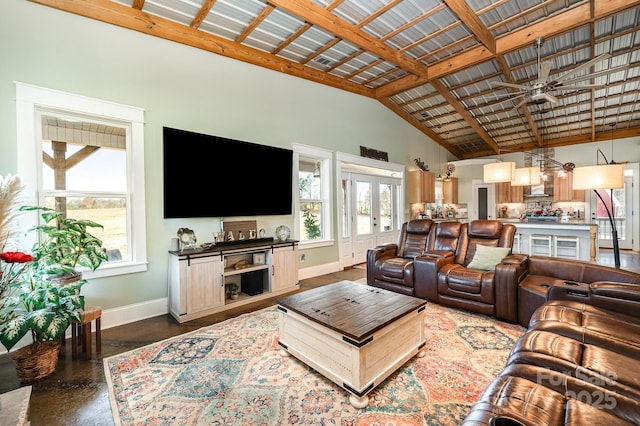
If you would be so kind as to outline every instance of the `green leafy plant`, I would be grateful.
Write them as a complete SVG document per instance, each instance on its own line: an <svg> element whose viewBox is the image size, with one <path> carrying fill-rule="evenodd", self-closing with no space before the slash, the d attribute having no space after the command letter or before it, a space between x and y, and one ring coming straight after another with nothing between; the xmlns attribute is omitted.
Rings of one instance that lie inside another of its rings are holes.
<svg viewBox="0 0 640 426"><path fill-rule="evenodd" d="M304 222L304 226L309 240L317 238L321 236L321 231L320 226L316 218L310 210L305 210L303 213Z"/></svg>
<svg viewBox="0 0 640 426"><path fill-rule="evenodd" d="M46 207L32 206L24 206L19 209L25 211L39 210L44 223L31 229L41 233L41 240L32 246L32 254L36 260L35 264L40 272L52 276L75 274L79 265L94 271L100 266L102 262L108 260L106 250L102 245L102 241L90 232L90 228L103 228L101 224L88 220L83 220L65 217L62 213Z"/></svg>
<svg viewBox="0 0 640 426"><path fill-rule="evenodd" d="M87 281L82 279L63 286L58 286L39 273L34 263L30 263L28 267L22 269L20 274L16 276L10 281L3 297L0 301L0 342L8 351L30 331L33 342L32 345L36 346L45 341L55 341L59 339L74 320L81 321L81 309L84 309L84 297L80 295L80 289Z"/></svg>

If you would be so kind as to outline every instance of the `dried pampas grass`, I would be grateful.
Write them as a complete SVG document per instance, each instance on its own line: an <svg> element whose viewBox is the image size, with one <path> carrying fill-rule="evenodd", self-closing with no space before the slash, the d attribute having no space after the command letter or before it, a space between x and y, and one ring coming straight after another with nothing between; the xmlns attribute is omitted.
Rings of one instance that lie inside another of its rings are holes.
<svg viewBox="0 0 640 426"><path fill-rule="evenodd" d="M5 245L15 232L14 220L19 212L18 209L19 197L22 190L23 186L19 177L14 175L9 175L5 176L0 176L0 250L4 250Z"/></svg>

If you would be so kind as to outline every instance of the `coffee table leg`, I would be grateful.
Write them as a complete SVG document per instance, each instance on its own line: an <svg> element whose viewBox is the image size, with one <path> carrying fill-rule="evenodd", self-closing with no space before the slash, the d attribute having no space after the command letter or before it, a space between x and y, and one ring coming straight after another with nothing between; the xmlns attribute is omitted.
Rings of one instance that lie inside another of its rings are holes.
<svg viewBox="0 0 640 426"><path fill-rule="evenodd" d="M289 352L284 349L280 349L279 352L280 356L284 357L288 357L291 356Z"/></svg>
<svg viewBox="0 0 640 426"><path fill-rule="evenodd" d="M354 407L360 409L367 407L369 403L369 398L366 394L362 397L358 397L352 394L350 394L349 399L350 404Z"/></svg>
<svg viewBox="0 0 640 426"><path fill-rule="evenodd" d="M426 355L426 351L424 350L420 350L415 356L415 357L420 358L424 357Z"/></svg>

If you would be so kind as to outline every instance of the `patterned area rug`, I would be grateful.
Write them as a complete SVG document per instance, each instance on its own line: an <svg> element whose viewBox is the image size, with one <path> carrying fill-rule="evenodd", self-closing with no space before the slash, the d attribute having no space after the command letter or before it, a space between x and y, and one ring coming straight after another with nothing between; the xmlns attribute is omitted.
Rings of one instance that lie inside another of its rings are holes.
<svg viewBox="0 0 640 426"><path fill-rule="evenodd" d="M387 426L424 425L457 425L465 418L471 406L489 383L503 368L510 349L525 329L517 325L506 324L485 316L452 309L428 303L424 323L427 338L426 357L414 357L371 392L369 407L359 410L349 404L346 392L293 357L280 357L278 342L278 311L272 307L241 316L173 338L105 359L104 364L115 425L383 425Z"/></svg>

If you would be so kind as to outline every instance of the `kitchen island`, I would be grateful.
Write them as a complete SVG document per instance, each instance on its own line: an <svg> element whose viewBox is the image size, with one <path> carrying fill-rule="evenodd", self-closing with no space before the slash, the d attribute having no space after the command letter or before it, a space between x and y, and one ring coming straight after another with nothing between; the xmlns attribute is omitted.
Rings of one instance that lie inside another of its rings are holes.
<svg viewBox="0 0 640 426"><path fill-rule="evenodd" d="M499 219L504 222L512 223L516 226L520 241L519 250L514 246L514 252L518 252L526 254L531 254L530 247L530 235L538 235L551 236L553 242L553 237L577 237L579 242L578 255L578 260L592 261L596 261L598 253L598 225L595 223L588 223L575 221L563 222L559 222L547 220L530 220L523 222L516 219Z"/></svg>

